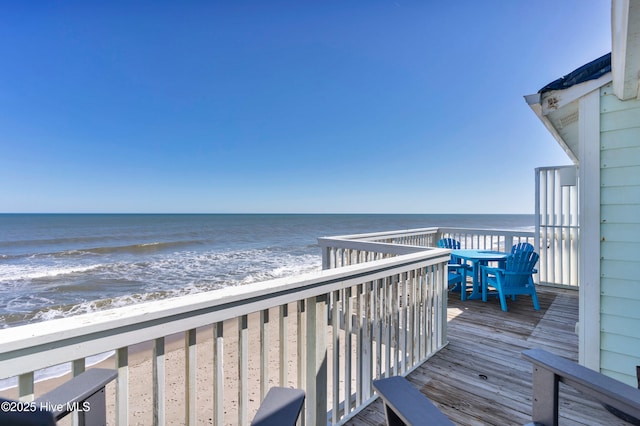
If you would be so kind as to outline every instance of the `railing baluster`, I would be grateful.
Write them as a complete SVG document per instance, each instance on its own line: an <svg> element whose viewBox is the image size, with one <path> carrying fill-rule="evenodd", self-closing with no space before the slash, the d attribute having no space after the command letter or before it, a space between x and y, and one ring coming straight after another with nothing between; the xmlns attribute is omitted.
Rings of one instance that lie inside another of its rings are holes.
<svg viewBox="0 0 640 426"><path fill-rule="evenodd" d="M185 332L185 397L186 401L185 408L185 423L188 425L195 425L197 421L197 411L196 404L197 398L196 391L197 387L196 382L197 365L196 354L197 346L195 329L192 329Z"/></svg>
<svg viewBox="0 0 640 426"><path fill-rule="evenodd" d="M118 425L128 425L128 402L129 398L128 391L128 347L118 348L116 352L116 367L118 371L118 375L116 381L116 416Z"/></svg>
<svg viewBox="0 0 640 426"><path fill-rule="evenodd" d="M383 309L383 299L382 297L383 279L379 279L374 282L373 298L373 309L374 313L373 318L373 328L376 351L376 355L375 378L380 378L382 373L382 326L383 322L382 320L384 312Z"/></svg>
<svg viewBox="0 0 640 426"><path fill-rule="evenodd" d="M153 408L153 425L165 425L165 337L161 337L154 340L153 345L153 359L152 364L153 386L152 398Z"/></svg>
<svg viewBox="0 0 640 426"><path fill-rule="evenodd" d="M427 297L428 285L426 281L426 273L427 267L420 268L420 274L418 283L420 291L419 326L422 331L421 335L420 356L421 358L425 358L428 354L427 349L427 342L431 333L429 331L426 324L427 312Z"/></svg>
<svg viewBox="0 0 640 426"><path fill-rule="evenodd" d="M34 372L29 372L19 376L18 385L18 392L19 400L25 402L29 402L33 401L34 397Z"/></svg>
<svg viewBox="0 0 640 426"><path fill-rule="evenodd" d="M413 292L414 302L412 306L414 318L413 319L413 332L416 337L414 339L414 363L418 360L422 359L422 344L424 335L421 325L422 292L420 281L421 277L421 270L416 270L412 273L414 274L413 287Z"/></svg>
<svg viewBox="0 0 640 426"><path fill-rule="evenodd" d="M322 270L331 269L331 261L332 253L333 249L330 247L322 247L321 249L322 261Z"/></svg>
<svg viewBox="0 0 640 426"><path fill-rule="evenodd" d="M238 425L244 425L248 423L248 315L242 315L238 320Z"/></svg>
<svg viewBox="0 0 640 426"><path fill-rule="evenodd" d="M222 321L213 325L213 349L214 381L213 385L214 423L216 426L220 426L224 424L224 339L224 329Z"/></svg>
<svg viewBox="0 0 640 426"><path fill-rule="evenodd" d="M327 376L327 371L326 358L327 354L326 339L326 328L327 324L326 311L326 294L307 299L306 308L306 344L307 348L306 367L306 399L307 403L306 410L307 424L320 425L326 424L327 420L327 394L326 390Z"/></svg>
<svg viewBox="0 0 640 426"><path fill-rule="evenodd" d="M85 358L81 358L81 359L74 360L72 363L72 374L74 377L77 376L82 373L86 370L86 363Z"/></svg>
<svg viewBox="0 0 640 426"><path fill-rule="evenodd" d="M392 287L392 278L388 276L385 280L385 286L384 290L385 296L385 311L384 315L385 327L385 377L391 377L392 373L392 360L391 362L392 352L391 348L392 344L393 327L392 322L392 294L393 296Z"/></svg>
<svg viewBox="0 0 640 426"><path fill-rule="evenodd" d="M362 402L362 386L363 376L362 378L363 362L364 339L363 332L363 285L361 284L356 287L356 294L355 298L356 304L356 316L355 320L356 324L356 396L356 406L359 406Z"/></svg>
<svg viewBox="0 0 640 426"><path fill-rule="evenodd" d="M268 390L269 372L268 366L269 362L269 310L268 309L260 311L260 343L261 347L260 354L260 397L262 401L264 399Z"/></svg>
<svg viewBox="0 0 640 426"><path fill-rule="evenodd" d="M412 330L409 336L412 336L411 343L411 366L413 367L419 358L419 347L421 335L418 323L417 309L419 309L417 281L417 271L411 271L411 289L410 322Z"/></svg>
<svg viewBox="0 0 640 426"><path fill-rule="evenodd" d="M431 318L433 334L433 349L437 348L440 341L440 331L439 329L441 313L438 303L440 302L440 295L438 289L438 285L439 281L438 276L438 270L435 266L431 266L432 270L431 277L432 278L431 287L432 295L431 293L432 303L432 313Z"/></svg>
<svg viewBox="0 0 640 426"><path fill-rule="evenodd" d="M82 373L86 370L86 363L85 358L81 358L73 361L72 364L72 373L73 377L75 377ZM71 414L72 418L71 417L72 426L79 426L80 422L79 416L77 411Z"/></svg>
<svg viewBox="0 0 640 426"><path fill-rule="evenodd" d="M344 343L345 362L344 366L345 370L344 380L345 410L344 409L345 415L351 412L351 391L352 373L351 369L352 365L352 312L351 287L344 288L344 304L345 308L344 327L345 345Z"/></svg>
<svg viewBox="0 0 640 426"><path fill-rule="evenodd" d="M340 289L333 292L331 308L332 346L332 351L333 373L332 381L333 385L332 394L332 422L337 424L340 417L340 373L340 302Z"/></svg>
<svg viewBox="0 0 640 426"><path fill-rule="evenodd" d="M399 289L400 285L400 275L395 275L392 279L392 331L393 371L393 375L397 375L400 374L400 350L399 352L401 338L400 333L400 293Z"/></svg>
<svg viewBox="0 0 640 426"><path fill-rule="evenodd" d="M424 277L426 288L426 306L425 323L425 327L428 331L428 337L426 341L427 345L426 346L427 356L429 356L434 352L433 337L433 328L432 317L434 300L433 297L433 284L432 273L433 267L428 265L425 269L425 273Z"/></svg>
<svg viewBox="0 0 640 426"><path fill-rule="evenodd" d="M364 284L364 316L363 320L364 322L363 333L364 337L363 348L363 362L362 385L363 402L371 397L372 393L373 350L372 333L373 304L372 300L373 294L373 282L368 282Z"/></svg>
<svg viewBox="0 0 640 426"><path fill-rule="evenodd" d="M408 339L408 312L407 307L408 303L407 284L408 273L402 273L400 277L400 282L401 282L399 290L401 291L400 304L401 302L401 314L400 318L401 322L401 339L400 346L401 368L402 375L406 374L407 368Z"/></svg>
<svg viewBox="0 0 640 426"><path fill-rule="evenodd" d="M438 349L445 345L447 341L446 329L447 319L447 268L446 264L433 265L438 272L435 283L435 291L438 293L436 305L439 309L440 313L436 327L437 333L439 337L437 344Z"/></svg>
<svg viewBox="0 0 640 426"><path fill-rule="evenodd" d="M439 289L440 287L440 270L434 266L433 269L433 313L434 347L437 348L442 340L440 327L441 325L441 320L443 313L443 311L439 305L442 301L442 295ZM446 316L446 310L445 313Z"/></svg>
<svg viewBox="0 0 640 426"><path fill-rule="evenodd" d="M504 251L509 252L510 252L511 248L515 243L513 236L509 235L507 236L505 236L505 238Z"/></svg>
<svg viewBox="0 0 640 426"><path fill-rule="evenodd" d="M305 319L306 321L305 303L304 299L297 302L297 380L297 387L303 389L305 388L306 353L305 330ZM301 426L306 425L306 415L301 415L299 422ZM308 399L305 399L304 405L308 408Z"/></svg>
<svg viewBox="0 0 640 426"><path fill-rule="evenodd" d="M281 387L288 387L288 352L289 348L288 339L289 338L288 331L288 305L284 304L279 306L279 382Z"/></svg>

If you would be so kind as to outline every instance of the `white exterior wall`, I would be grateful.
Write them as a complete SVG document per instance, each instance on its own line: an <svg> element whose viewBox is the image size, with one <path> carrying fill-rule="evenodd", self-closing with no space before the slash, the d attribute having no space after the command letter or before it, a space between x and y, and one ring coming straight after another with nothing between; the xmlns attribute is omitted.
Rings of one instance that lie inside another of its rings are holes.
<svg viewBox="0 0 640 426"><path fill-rule="evenodd" d="M600 368L601 372L636 387L637 383L635 372L636 365L640 365L640 100L621 101L613 93L612 85L608 84L601 89L600 108L601 113L600 180L601 217L600 270Z"/></svg>

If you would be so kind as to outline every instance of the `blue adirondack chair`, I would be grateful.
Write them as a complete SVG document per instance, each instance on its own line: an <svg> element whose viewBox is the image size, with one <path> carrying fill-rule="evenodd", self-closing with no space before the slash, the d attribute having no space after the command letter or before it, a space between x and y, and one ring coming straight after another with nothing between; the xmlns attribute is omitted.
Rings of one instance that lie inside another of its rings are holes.
<svg viewBox="0 0 640 426"><path fill-rule="evenodd" d="M537 253L530 251L517 251L508 257L504 268L492 268L485 266L482 267L482 300L486 302L488 294L488 289L491 285L497 291L500 301L502 310L507 312L506 296L512 296L513 301L517 295L531 295L533 301L534 309L539 310L540 308L534 282L531 274L536 273L534 268L539 258Z"/></svg>
<svg viewBox="0 0 640 426"><path fill-rule="evenodd" d="M511 254L513 254L518 251L534 252L535 250L534 246L532 244L525 242L520 242L520 243L513 245L511 249ZM532 273L536 273L538 272L535 268ZM500 266L504 268L504 265Z"/></svg>
<svg viewBox="0 0 640 426"><path fill-rule="evenodd" d="M452 255L448 267L448 280L449 290L456 291L460 290L461 294L461 300L466 300L466 283L467 277L466 273L469 268L462 260ZM443 238L438 241L437 245L439 248L460 249L460 242L452 238Z"/></svg>
<svg viewBox="0 0 640 426"><path fill-rule="evenodd" d="M511 247L511 252L509 253L513 254L519 251L533 252L535 250L533 245L527 242L521 242L516 244ZM505 262L499 262L498 268L505 268Z"/></svg>
<svg viewBox="0 0 640 426"><path fill-rule="evenodd" d="M443 238L438 241L437 246L440 248L456 249L460 249L460 242L452 238Z"/></svg>
<svg viewBox="0 0 640 426"><path fill-rule="evenodd" d="M533 252L535 247L531 244L527 242L520 242L520 243L513 245L511 249L511 254L513 254L517 251L524 251Z"/></svg>

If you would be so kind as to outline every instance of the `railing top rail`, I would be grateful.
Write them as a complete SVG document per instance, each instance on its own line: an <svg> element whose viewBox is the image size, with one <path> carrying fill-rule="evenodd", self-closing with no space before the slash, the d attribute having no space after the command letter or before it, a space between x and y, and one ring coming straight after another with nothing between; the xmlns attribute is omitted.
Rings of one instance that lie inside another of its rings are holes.
<svg viewBox="0 0 640 426"><path fill-rule="evenodd" d="M430 227L428 228L407 229L405 230L380 232L348 235L336 236L327 236L318 238L318 243L321 247L334 246L336 241L374 241L389 238L397 238L427 234L446 233L462 233L486 235L532 237L536 234L532 231L512 229L488 229L472 228L450 227Z"/></svg>
<svg viewBox="0 0 640 426"><path fill-rule="evenodd" d="M541 171L556 170L569 168L573 168L576 166L572 165L562 165L560 166L547 166L539 167L535 168L535 171Z"/></svg>
<svg viewBox="0 0 640 426"><path fill-rule="evenodd" d="M64 362L127 346L203 326L304 299L319 296L341 288L403 272L448 261L450 250L442 249L423 250L419 252L360 264L234 287L229 287L209 292L149 302L65 318L0 330L0 378L9 377ZM90 348L79 343L91 341Z"/></svg>
<svg viewBox="0 0 640 426"><path fill-rule="evenodd" d="M432 250L433 248L424 247L420 246L404 245L389 243L378 242L362 240L356 240L337 238L318 238L318 244L322 247L346 248L350 249L377 252L390 254L401 255L424 251Z"/></svg>
<svg viewBox="0 0 640 426"><path fill-rule="evenodd" d="M335 239L346 240L373 240L392 237L399 237L426 234L430 234L438 232L438 227L430 227L428 228L423 228L400 230L369 233L334 236L327 236L319 238L319 240L331 240Z"/></svg>
<svg viewBox="0 0 640 426"><path fill-rule="evenodd" d="M457 232L473 234L493 235L506 236L513 236L532 237L536 234L534 231L502 229L486 229L470 228L448 227L438 227L439 232L446 233L453 233Z"/></svg>

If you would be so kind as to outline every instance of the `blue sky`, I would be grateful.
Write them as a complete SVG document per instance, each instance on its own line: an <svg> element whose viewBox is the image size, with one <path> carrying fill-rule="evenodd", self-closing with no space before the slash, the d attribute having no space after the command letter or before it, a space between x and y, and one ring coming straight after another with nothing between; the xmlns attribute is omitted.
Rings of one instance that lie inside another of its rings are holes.
<svg viewBox="0 0 640 426"><path fill-rule="evenodd" d="M0 212L145 212L456 213L534 213L534 168L571 163L523 99L549 82L610 51L610 1L600 0L502 0L446 2L399 1L308 1L0 2Z"/></svg>

